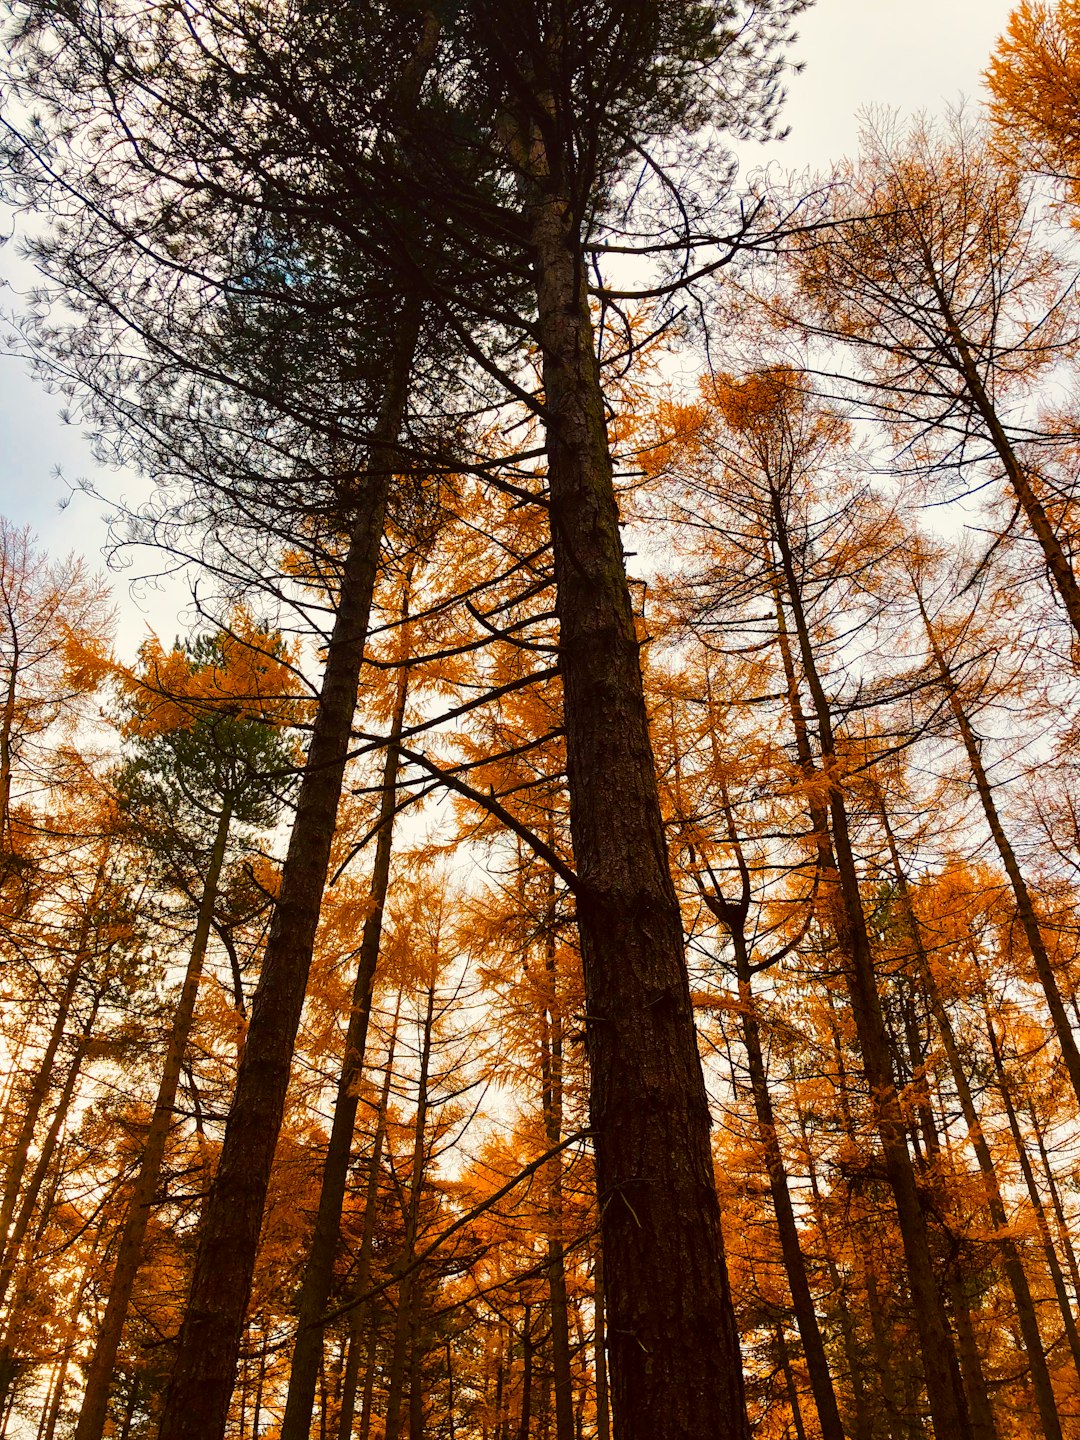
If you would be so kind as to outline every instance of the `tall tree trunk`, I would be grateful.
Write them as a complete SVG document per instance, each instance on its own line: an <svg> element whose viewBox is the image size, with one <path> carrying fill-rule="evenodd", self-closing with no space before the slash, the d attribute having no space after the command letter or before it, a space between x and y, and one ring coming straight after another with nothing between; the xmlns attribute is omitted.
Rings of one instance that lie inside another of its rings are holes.
<svg viewBox="0 0 1080 1440"><path fill-rule="evenodd" d="M745 930L751 896L749 872L725 787L721 792L727 823L727 841L732 850L742 882L742 894L734 902L718 893L706 894L706 901L728 932L732 946L739 997L740 1026L746 1056L758 1133L766 1166L783 1261L823 1440L844 1440L844 1433L803 1255L775 1119L752 984L753 969Z"/></svg>
<svg viewBox="0 0 1080 1440"><path fill-rule="evenodd" d="M828 806L835 871L826 878L833 897L832 919L841 955L875 1122L901 1233L932 1422L937 1440L970 1436L970 1424L953 1381L958 1364L931 1255L929 1237L907 1140L905 1122L894 1079L888 1041L850 835L847 808L839 778L831 709L818 671L780 494L774 487L772 506L773 528L805 678L814 709L824 779L828 787Z"/></svg>
<svg viewBox="0 0 1080 1440"><path fill-rule="evenodd" d="M531 1423L531 1408L533 1384L533 1367L534 1345L531 1327L531 1307L525 1303L522 1336L523 1351L522 1392L520 1419L518 1430L518 1440L529 1440Z"/></svg>
<svg viewBox="0 0 1080 1440"><path fill-rule="evenodd" d="M264 1327L260 1349L255 1392L253 1402L252 1440L260 1440L260 1427L263 1395L266 1376L269 1341L269 1330Z"/></svg>
<svg viewBox="0 0 1080 1440"><path fill-rule="evenodd" d="M840 1330L852 1393L852 1418L846 1429L856 1440L870 1440L872 1428L870 1405L861 1360L854 1318L845 1293L844 1282L832 1253L829 1231L811 1143L807 1129L805 1112L798 1108L798 1121L806 1153L808 1179L810 1186L813 1215L825 1246L825 1261L839 1318Z"/></svg>
<svg viewBox="0 0 1080 1440"><path fill-rule="evenodd" d="M193 1020L232 816L232 804L227 799L222 807L208 864L186 973L173 1020L154 1109L145 1140L141 1162L125 1216L105 1310L87 1370L83 1400L74 1440L100 1440L105 1423L109 1389L137 1272L174 1115L176 1095Z"/></svg>
<svg viewBox="0 0 1080 1440"><path fill-rule="evenodd" d="M391 729L385 753L377 827L377 843L369 894L369 909L364 925L330 1135L323 1170L317 1214L298 1306L297 1326L281 1440L308 1440L319 1360L323 1350L323 1332L319 1322L330 1297L347 1179L349 1172L373 991L380 951L384 910L389 883L397 793L399 750L408 690L408 666L403 663L398 676ZM407 634L408 584L406 580L401 632Z"/></svg>
<svg viewBox="0 0 1080 1440"><path fill-rule="evenodd" d="M963 1293L962 1276L956 1261L945 1265L944 1286L957 1339L957 1350L961 1379L967 1399L974 1440L998 1440L997 1429L969 1310ZM942 1152L935 1111L926 1074L922 1041L911 994L901 996L902 1017L918 1122L915 1132L921 1135L925 1151L923 1162L924 1182L932 1188L940 1184Z"/></svg>
<svg viewBox="0 0 1080 1440"><path fill-rule="evenodd" d="M579 881L576 898L585 982L591 1119L601 1206L609 1328L612 1407L618 1440L743 1440L748 1435L739 1344L724 1258L710 1144L710 1116L694 1025L679 904L671 879L644 696L637 635L625 569L580 232L573 207L548 176L532 136L523 147L527 218L535 265L558 615L572 837Z"/></svg>
<svg viewBox="0 0 1080 1440"><path fill-rule="evenodd" d="M784 1376L797 1440L807 1440L806 1431L788 1348L782 1323L778 1323L775 1332L779 1359Z"/></svg>
<svg viewBox="0 0 1080 1440"><path fill-rule="evenodd" d="M976 789L989 829L1011 885L1017 912L1034 964L1077 1101L1080 1106L1080 1053L1041 932L1033 900L1014 850L1005 832L981 754L980 744L965 710L951 668L935 633L918 587L913 578L913 588L931 650L966 752Z"/></svg>
<svg viewBox="0 0 1080 1440"><path fill-rule="evenodd" d="M546 1168L548 1185L546 1217L553 1381L555 1405L556 1440L574 1440L574 1418L568 1306L563 1237L563 1157L561 1152L554 1155ZM548 1148L554 1149L561 1144L563 1137L563 1023L556 971L555 922L555 878L553 872L549 877L546 933L543 944L545 979L547 993L544 1014L541 1021L541 1079L543 1122Z"/></svg>
<svg viewBox="0 0 1080 1440"><path fill-rule="evenodd" d="M741 1023L757 1123L765 1160L785 1270L823 1440L843 1440L844 1433L802 1251L782 1153L780 1149L751 984L750 960L741 925L732 932L739 989Z"/></svg>
<svg viewBox="0 0 1080 1440"><path fill-rule="evenodd" d="M595 1385L596 1427L596 1440L611 1440L611 1433L607 1370L605 1297L603 1279L603 1265L601 1248L598 1244L594 1261L594 1332L593 1355Z"/></svg>
<svg viewBox="0 0 1080 1440"><path fill-rule="evenodd" d="M354 1286L358 1297L364 1296L369 1287L377 1210L379 1180L393 1070L400 1002L399 994L390 1037L366 1186L363 1228ZM374 1336L370 1302L362 1301L351 1310L349 1318L349 1346L342 1388L342 1399L337 1440L351 1440L354 1418L362 1349L370 1336Z"/></svg>
<svg viewBox="0 0 1080 1440"><path fill-rule="evenodd" d="M162 1414L159 1440L223 1440L276 1142L282 1120L295 1040L303 1007L349 747L393 464L407 399L410 372L419 334L419 306L410 298L404 306L392 352L385 390L370 449L370 465L355 511L311 739L297 801L297 809L237 1080L219 1163L203 1215L189 1295Z"/></svg>
<svg viewBox="0 0 1080 1440"><path fill-rule="evenodd" d="M409 1371L409 1400L408 1404L409 1426L409 1440L425 1440L424 1431L424 1404L422 1363L424 1354L414 1307L413 1323L411 1327L411 1339Z"/></svg>
<svg viewBox="0 0 1080 1440"><path fill-rule="evenodd" d="M361 1407L361 1418L359 1440L369 1440L372 1425L377 1343L378 1339L375 1324L369 1320L367 1345L367 1361Z"/></svg>
<svg viewBox="0 0 1080 1440"><path fill-rule="evenodd" d="M415 1313L419 1278L417 1271L410 1268L415 1254L426 1165L426 1132L429 1096L428 1089L435 993L433 982L427 992L426 1012L423 1025L417 1085L417 1106L414 1121L412 1164L406 1209L404 1244L398 1264L403 1272L398 1288L398 1305L389 1379L384 1435L386 1440L398 1440L401 1432L406 1361L417 1317Z"/></svg>

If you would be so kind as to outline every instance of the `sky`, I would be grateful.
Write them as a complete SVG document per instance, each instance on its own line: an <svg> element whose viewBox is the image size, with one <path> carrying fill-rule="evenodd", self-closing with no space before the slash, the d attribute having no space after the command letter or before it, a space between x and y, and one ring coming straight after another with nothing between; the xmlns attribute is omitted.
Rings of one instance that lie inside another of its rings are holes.
<svg viewBox="0 0 1080 1440"><path fill-rule="evenodd" d="M792 169L821 167L856 149L859 109L882 104L907 113L938 110L964 96L979 97L981 72L1016 0L819 0L801 19L792 58L804 65L803 72L790 78L784 121L791 128L787 141L767 153ZM28 376L22 361L0 354L0 512L15 524L32 526L44 548L57 557L73 550L101 567L105 531L101 504L79 493L69 499L69 484L85 477L106 494L131 493L140 487L137 479L99 470L79 429L60 422L60 401ZM169 606L162 600L136 601L118 579L115 598L122 614L121 645L136 644L150 619L171 640ZM0 311L10 312L33 277L8 246L0 250Z"/></svg>

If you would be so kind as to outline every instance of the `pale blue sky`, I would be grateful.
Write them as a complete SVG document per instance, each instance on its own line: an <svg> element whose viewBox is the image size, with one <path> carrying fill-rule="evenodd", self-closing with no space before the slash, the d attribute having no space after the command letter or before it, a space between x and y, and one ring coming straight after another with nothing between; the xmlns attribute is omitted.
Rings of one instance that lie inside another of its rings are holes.
<svg viewBox="0 0 1080 1440"><path fill-rule="evenodd" d="M858 109L876 103L906 110L936 109L962 95L977 96L986 59L1013 6L1014 0L820 0L801 20L797 57L806 63L804 73L791 79L786 119L792 135L776 155L791 167L822 166L855 148ZM0 510L16 523L33 525L44 545L55 554L73 548L99 562L105 531L97 504L78 495L64 511L59 508L68 488L54 473L58 466L69 481L86 475L108 493L137 488L137 480L99 472L82 435L58 420L59 401L29 379L19 361L0 356ZM11 309L16 291L31 282L8 248L0 251L0 281L11 287L0 293L0 307ZM121 583L116 600L125 612L124 641L133 642L146 624ZM169 635L174 622L155 604L154 621Z"/></svg>

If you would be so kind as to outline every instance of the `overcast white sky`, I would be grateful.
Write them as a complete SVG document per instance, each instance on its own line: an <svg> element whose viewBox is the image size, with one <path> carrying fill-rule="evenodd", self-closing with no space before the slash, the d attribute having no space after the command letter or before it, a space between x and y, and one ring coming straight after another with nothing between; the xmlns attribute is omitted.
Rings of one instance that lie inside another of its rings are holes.
<svg viewBox="0 0 1080 1440"><path fill-rule="evenodd" d="M980 76L994 42L1003 29L1016 0L820 0L801 20L796 56L806 68L790 81L786 121L792 133L777 155L790 168L819 167L855 149L858 109L871 104L894 106L906 111L935 110L965 94L974 98L980 94ZM104 533L98 505L78 495L66 510L59 509L68 487L54 474L58 466L69 480L88 475L111 494L125 486L121 477L97 473L86 443L76 430L59 422L57 400L32 383L17 360L0 356L0 511L16 523L33 525L45 547L57 554L73 548L99 562ZM9 250L0 250L0 278L16 288L27 283L26 272L15 265ZM124 589L116 596L126 610L125 640L132 641L143 627ZM0 306L10 310L14 297L11 288L0 294Z"/></svg>

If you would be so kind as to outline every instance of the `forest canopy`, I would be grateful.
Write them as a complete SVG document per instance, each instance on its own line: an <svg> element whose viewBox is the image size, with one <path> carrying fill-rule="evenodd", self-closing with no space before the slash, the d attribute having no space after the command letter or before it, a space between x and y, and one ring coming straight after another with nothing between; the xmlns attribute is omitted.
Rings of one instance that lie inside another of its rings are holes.
<svg viewBox="0 0 1080 1440"><path fill-rule="evenodd" d="M0 190L37 283L5 322L13 348L135 488L107 496L106 554L185 588L178 633L116 639L126 592L4 518L0 545L0 1440L51 1440L1016 1440L1080 1436L1080 304L1080 0L1021 0L985 63L980 95L934 114L864 113L856 150L811 174L740 170L740 147L781 137L802 0L310 0L282 7L237 0L10 0L0 63Z"/></svg>

